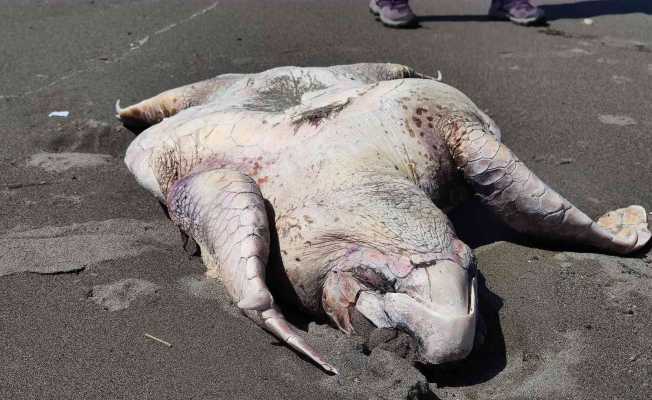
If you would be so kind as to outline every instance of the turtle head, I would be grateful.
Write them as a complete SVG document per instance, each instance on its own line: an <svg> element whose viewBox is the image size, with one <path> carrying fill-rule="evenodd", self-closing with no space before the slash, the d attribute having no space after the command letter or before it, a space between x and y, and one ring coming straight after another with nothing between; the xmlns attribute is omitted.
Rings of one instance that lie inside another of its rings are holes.
<svg viewBox="0 0 652 400"><path fill-rule="evenodd" d="M410 286L399 288L394 292L360 291L355 308L378 327L395 328L406 332L416 340L420 361L429 364L436 364L463 359L471 352L474 342L477 313L477 284L475 276L471 277L458 265L449 261L440 261L434 265L414 270L409 278ZM425 278L425 284L411 286L416 277Z"/></svg>
<svg viewBox="0 0 652 400"><path fill-rule="evenodd" d="M428 364L438 364L463 359L471 352L474 343L477 314L477 283L475 263L471 252L464 245L466 251L456 252L454 256L443 258L442 254L420 254L409 256L387 256L368 251L353 276L360 285L355 302L355 309L380 328L393 328L406 332L416 340L419 361Z"/></svg>
<svg viewBox="0 0 652 400"><path fill-rule="evenodd" d="M339 235L319 238L328 245L313 245L313 249L325 249L329 251L315 252L315 256L326 260L327 275L323 287L321 304L325 312L338 327L346 332L353 332L351 321L352 311L356 310L379 328L393 328L405 332L415 339L419 360L427 364L437 364L463 359L470 353L474 344L477 314L477 284L475 262L472 250L457 237L447 217L419 187L402 179L373 177L377 180L361 188L362 197L346 196L347 202L357 205L356 213L348 220L341 219L338 229L343 230Z"/></svg>

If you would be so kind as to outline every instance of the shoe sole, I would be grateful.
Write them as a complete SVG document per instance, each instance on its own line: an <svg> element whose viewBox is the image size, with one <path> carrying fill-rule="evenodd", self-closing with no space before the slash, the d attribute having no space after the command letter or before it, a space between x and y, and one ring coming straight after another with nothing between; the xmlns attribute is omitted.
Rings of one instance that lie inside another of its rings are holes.
<svg viewBox="0 0 652 400"><path fill-rule="evenodd" d="M508 20L518 25L528 26L529 25L534 25L545 21L545 16L541 16L528 18L518 18L510 16L508 13L498 12L494 12L489 14L490 17L495 19L502 20Z"/></svg>
<svg viewBox="0 0 652 400"><path fill-rule="evenodd" d="M543 17L538 17L528 18L522 19L513 17L509 17L508 19L515 24L527 26L530 25L535 25L540 23L544 21L546 19Z"/></svg>
<svg viewBox="0 0 652 400"><path fill-rule="evenodd" d="M411 20L407 21L396 21L388 20L383 18L382 15L379 15L380 20L385 26L393 28L402 28L416 26L417 19L415 18Z"/></svg>

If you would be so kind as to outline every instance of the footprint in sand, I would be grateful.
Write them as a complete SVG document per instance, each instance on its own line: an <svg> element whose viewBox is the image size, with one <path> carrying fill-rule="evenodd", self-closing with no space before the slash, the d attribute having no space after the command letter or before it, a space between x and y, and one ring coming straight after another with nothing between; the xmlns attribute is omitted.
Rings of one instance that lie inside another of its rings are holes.
<svg viewBox="0 0 652 400"><path fill-rule="evenodd" d="M66 123L65 129L55 132L48 132L41 134L37 140L40 148L53 153L73 152L78 153L108 154L118 158L122 156L130 143L133 139L133 134L119 124L111 124L101 121L91 119L89 120L73 120Z"/></svg>
<svg viewBox="0 0 652 400"><path fill-rule="evenodd" d="M223 285L216 279L212 278L208 278L202 275L193 275L184 277L179 280L179 284L190 294L195 297L224 301L229 304L231 302L226 293Z"/></svg>
<svg viewBox="0 0 652 400"><path fill-rule="evenodd" d="M159 286L151 282L142 279L128 278L113 283L102 285L98 285L94 286L89 297L97 304L106 310L113 312L128 308L136 298L155 294L158 290Z"/></svg>
<svg viewBox="0 0 652 400"><path fill-rule="evenodd" d="M166 221L149 222L129 219L113 219L104 221L96 221L59 227L48 226L35 229L17 228L0 236L0 270L0 276L23 272L31 272L45 274L64 272L80 271L86 268L106 261L131 258L147 252L158 251L178 245L178 231Z"/></svg>
<svg viewBox="0 0 652 400"><path fill-rule="evenodd" d="M114 159L111 155L88 153L54 153L42 152L33 155L27 159L27 166L42 168L47 171L59 173L74 168L86 168L103 166L111 164Z"/></svg>

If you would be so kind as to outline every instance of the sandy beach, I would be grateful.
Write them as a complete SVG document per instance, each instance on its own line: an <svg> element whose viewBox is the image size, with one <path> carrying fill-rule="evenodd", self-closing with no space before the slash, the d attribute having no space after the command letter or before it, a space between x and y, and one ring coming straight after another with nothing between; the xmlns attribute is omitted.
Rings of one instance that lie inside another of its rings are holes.
<svg viewBox="0 0 652 400"><path fill-rule="evenodd" d="M526 28L486 18L489 1L421 0L410 2L421 17L420 29L385 29L368 14L366 1L215 0L169 1L0 1L0 255L0 399L495 399L650 399L652 395L652 252L649 248L629 258L601 255L560 244L537 243L513 233L473 201L452 213L452 219L460 237L475 249L481 274L480 309L488 328L485 344L460 363L424 369L409 362L412 347L406 337L370 328L355 338L287 309L308 340L342 371L337 377L327 375L238 313L219 283L205 278L201 260L184 252L180 235L153 197L139 187L121 160L135 134L114 118L114 101L130 104L168 89L225 73L249 73L283 65L317 66L358 62L397 62L430 75L442 74L443 81L463 91L501 126L504 141L545 181L593 217L635 203L652 210L652 53L651 6L648 1L542 1L551 25ZM67 116L48 116L66 110Z"/></svg>

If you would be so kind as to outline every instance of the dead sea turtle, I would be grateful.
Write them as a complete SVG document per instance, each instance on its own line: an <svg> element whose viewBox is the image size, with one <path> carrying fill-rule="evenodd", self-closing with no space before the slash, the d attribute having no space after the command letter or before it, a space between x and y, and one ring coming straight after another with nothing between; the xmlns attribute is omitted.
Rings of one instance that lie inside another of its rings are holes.
<svg viewBox="0 0 652 400"><path fill-rule="evenodd" d="M421 361L433 364L464 358L472 349L477 321L477 288L474 255L457 237L445 213L462 199L465 188L474 193L504 222L520 232L542 238L579 243L610 253L626 254L643 247L650 238L645 210L638 205L612 211L595 222L537 178L500 140L500 132L495 123L459 91L399 64L357 64L319 68L280 67L255 74L228 74L172 90L123 109L116 105L118 115L125 123L151 125L128 146L125 162L140 184L166 206L171 219L198 244L209 276L221 279L238 307L250 318L329 371L336 372L288 323L275 303L267 285L294 299L299 307L310 314L325 316L344 333L354 333L350 317L355 309L377 326L404 330L416 340ZM280 261L268 263L271 242L278 244Z"/></svg>

